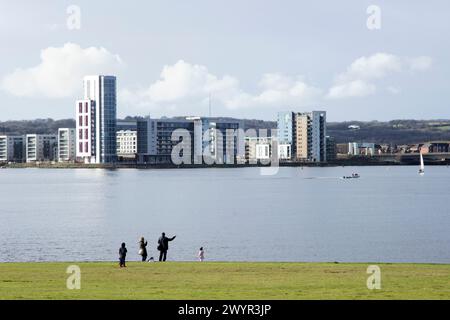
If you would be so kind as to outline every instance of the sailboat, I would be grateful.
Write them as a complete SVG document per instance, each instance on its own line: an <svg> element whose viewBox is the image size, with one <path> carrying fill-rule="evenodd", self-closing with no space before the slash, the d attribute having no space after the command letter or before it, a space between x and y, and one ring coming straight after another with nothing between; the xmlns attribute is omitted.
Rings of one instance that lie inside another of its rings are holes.
<svg viewBox="0 0 450 320"><path fill-rule="evenodd" d="M424 161L422 153L420 153L420 166L419 173L420 175L424 175L425 171L423 170L425 170Z"/></svg>

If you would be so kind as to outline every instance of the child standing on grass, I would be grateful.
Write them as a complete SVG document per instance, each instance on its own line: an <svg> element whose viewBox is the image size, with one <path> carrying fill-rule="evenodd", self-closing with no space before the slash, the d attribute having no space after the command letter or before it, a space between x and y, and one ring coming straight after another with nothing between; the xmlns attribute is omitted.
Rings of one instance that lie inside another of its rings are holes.
<svg viewBox="0 0 450 320"><path fill-rule="evenodd" d="M119 265L122 269L122 267L126 267L125 261L126 257L127 251L125 243L122 243L120 248L119 251Z"/></svg>
<svg viewBox="0 0 450 320"><path fill-rule="evenodd" d="M198 255L198 260L201 262L205 261L204 260L204 250L202 246L199 250Z"/></svg>

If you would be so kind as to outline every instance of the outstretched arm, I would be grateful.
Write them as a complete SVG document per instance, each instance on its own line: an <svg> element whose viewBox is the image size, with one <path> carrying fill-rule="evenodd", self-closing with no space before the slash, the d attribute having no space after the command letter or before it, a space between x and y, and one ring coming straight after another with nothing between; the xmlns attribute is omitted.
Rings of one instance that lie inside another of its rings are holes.
<svg viewBox="0 0 450 320"><path fill-rule="evenodd" d="M175 239L177 237L175 236L171 237L173 238L168 238L169 241L171 241Z"/></svg>

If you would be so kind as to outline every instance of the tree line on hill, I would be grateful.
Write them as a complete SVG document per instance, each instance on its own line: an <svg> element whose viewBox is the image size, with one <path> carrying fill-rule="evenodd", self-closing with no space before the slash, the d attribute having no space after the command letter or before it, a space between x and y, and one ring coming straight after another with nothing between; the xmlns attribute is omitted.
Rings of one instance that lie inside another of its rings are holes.
<svg viewBox="0 0 450 320"><path fill-rule="evenodd" d="M450 120L394 120L387 122L372 121L368 122L357 121L347 122L331 122L327 123L327 135L334 137L337 143L356 142L371 142L381 144L392 144L396 145L420 143L430 141L450 141ZM4 134L9 135L21 135L29 133L46 134L53 134L57 132L58 128L74 128L76 124L74 119L64 119L60 120L46 119L38 119L34 120L6 121L0 123L0 135ZM244 129L254 128L255 129L276 129L276 121L267 121L252 119L242 119ZM129 116L122 120L133 120L144 119L141 117L133 117ZM240 120L233 118L217 117L216 120Z"/></svg>

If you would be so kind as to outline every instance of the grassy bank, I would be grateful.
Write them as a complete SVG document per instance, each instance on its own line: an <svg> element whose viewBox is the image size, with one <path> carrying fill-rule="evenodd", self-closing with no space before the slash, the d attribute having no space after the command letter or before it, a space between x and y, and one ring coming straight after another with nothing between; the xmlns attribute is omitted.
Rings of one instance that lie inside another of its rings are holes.
<svg viewBox="0 0 450 320"><path fill-rule="evenodd" d="M382 280L381 290L368 290L366 285L368 264L298 263L190 263L178 262L156 263L130 263L126 269L119 269L115 263L74 263L81 268L81 290L67 290L66 285L66 268L72 263L0 263L0 299L450 299L450 265L408 264L380 264Z"/></svg>

